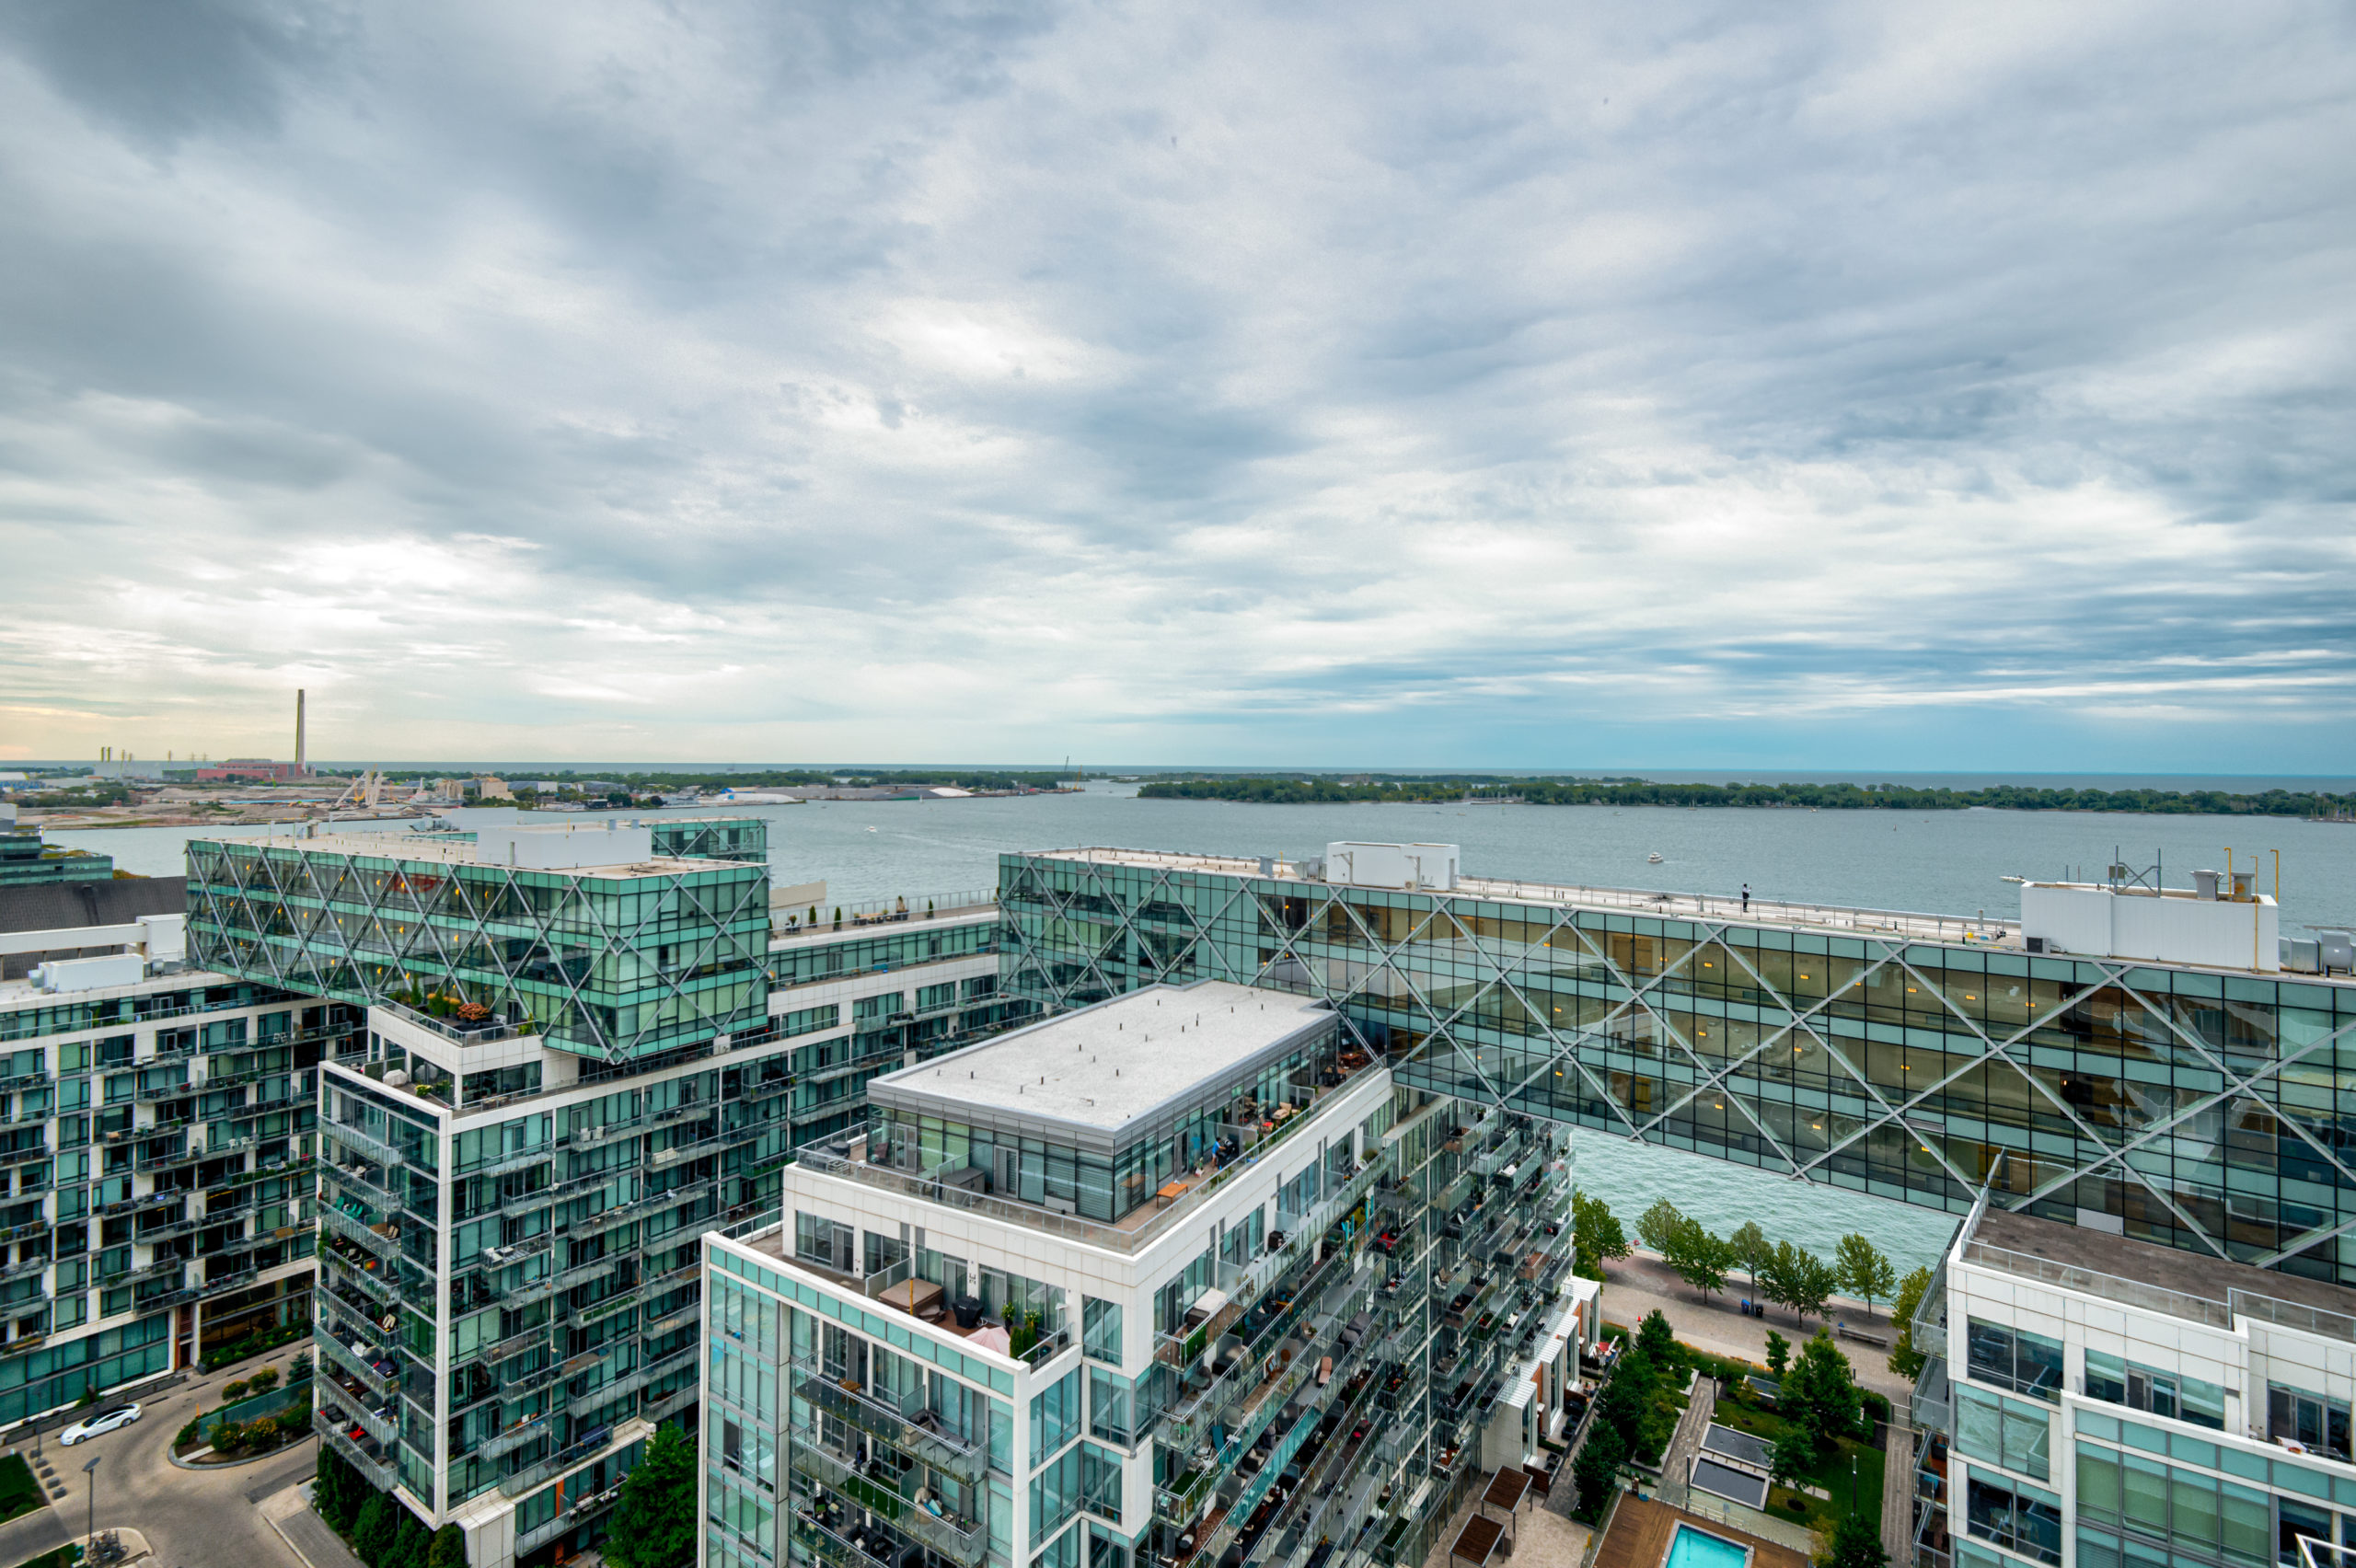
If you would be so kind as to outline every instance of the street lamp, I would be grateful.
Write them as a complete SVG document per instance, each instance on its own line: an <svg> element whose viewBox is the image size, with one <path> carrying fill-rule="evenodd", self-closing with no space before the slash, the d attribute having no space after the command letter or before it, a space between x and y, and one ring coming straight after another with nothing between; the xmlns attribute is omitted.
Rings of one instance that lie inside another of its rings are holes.
<svg viewBox="0 0 2356 1568"><path fill-rule="evenodd" d="M95 1563L97 1558L95 1530L95 1472L104 1456L93 1456L83 1467L88 1491L88 1528L85 1557L86 1562Z"/></svg>

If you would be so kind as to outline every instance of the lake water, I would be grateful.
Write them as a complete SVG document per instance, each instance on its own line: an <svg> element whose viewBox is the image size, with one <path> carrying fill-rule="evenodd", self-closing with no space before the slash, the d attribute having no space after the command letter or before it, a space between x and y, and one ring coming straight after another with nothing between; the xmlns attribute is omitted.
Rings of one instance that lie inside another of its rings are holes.
<svg viewBox="0 0 2356 1568"><path fill-rule="evenodd" d="M2356 826L2294 820L1991 812L1895 813L1375 804L1281 805L1136 799L1134 787L1099 784L1083 793L1010 798L730 808L770 820L772 875L780 882L827 881L829 903L932 898L994 886L1000 851L1095 846L1298 856L1338 839L1458 842L1467 873L1683 892L1734 894L1747 882L1759 896L1936 913L2016 916L2017 894L2003 875L2050 876L2109 864L2115 851L2137 867L2161 861L2172 884L2187 885L2195 868L2223 868L2228 845L2244 866L2260 850L2260 887L2272 890L2275 849L2281 852L2283 928L2356 926ZM1610 1202L1627 1226L1658 1195L1724 1230L1755 1218L1768 1233L1824 1252L1846 1230L1865 1230L1907 1268L1934 1255L1954 1226L1952 1217L1586 1133L1578 1149L1580 1184ZM121 869L145 874L177 874L185 840L219 830L138 828L53 834L53 841L113 855Z"/></svg>

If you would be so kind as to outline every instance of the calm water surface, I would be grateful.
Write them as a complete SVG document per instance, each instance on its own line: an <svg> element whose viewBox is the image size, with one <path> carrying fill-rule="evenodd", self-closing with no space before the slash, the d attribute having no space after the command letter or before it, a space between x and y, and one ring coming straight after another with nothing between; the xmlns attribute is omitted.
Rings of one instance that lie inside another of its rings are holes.
<svg viewBox="0 0 2356 1568"><path fill-rule="evenodd" d="M2356 926L2356 826L2276 820L1969 811L1942 813L1355 804L1296 806L1136 799L1133 787L1100 785L1079 795L732 808L770 819L772 875L780 882L828 882L830 903L936 897L994 886L1000 851L1095 846L1299 856L1337 839L1458 842L1467 873L1693 893L1734 894L1747 882L1760 896L1947 914L2017 915L2017 894L2004 874L2046 877L2108 864L2115 850L2139 868L2158 859L2177 886L2197 868L2223 868L2228 845L2243 865L2262 850L2260 886L2271 890L2275 850L2281 851L2283 928ZM1658 1195L1723 1230L1754 1218L1770 1233L1823 1251L1842 1232L1864 1229L1906 1267L1931 1258L1953 1228L1951 1217L1589 1133L1579 1138L1579 1183L1611 1203L1628 1226ZM54 841L113 855L124 870L177 874L185 840L221 830L144 828L56 834Z"/></svg>

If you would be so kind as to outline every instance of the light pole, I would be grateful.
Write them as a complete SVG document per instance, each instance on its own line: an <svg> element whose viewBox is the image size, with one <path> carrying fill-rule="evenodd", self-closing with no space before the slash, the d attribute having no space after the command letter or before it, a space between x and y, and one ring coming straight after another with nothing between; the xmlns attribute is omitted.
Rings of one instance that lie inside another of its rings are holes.
<svg viewBox="0 0 2356 1568"><path fill-rule="evenodd" d="M85 1555L86 1563L94 1563L96 1559L95 1514L95 1472L104 1456L93 1456L83 1467L88 1491L88 1528Z"/></svg>

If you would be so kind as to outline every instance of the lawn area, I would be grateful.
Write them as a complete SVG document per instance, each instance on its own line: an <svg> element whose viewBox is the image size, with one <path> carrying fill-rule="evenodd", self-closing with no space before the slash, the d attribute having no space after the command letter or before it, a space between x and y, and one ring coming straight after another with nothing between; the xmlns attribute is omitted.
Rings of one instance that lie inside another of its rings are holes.
<svg viewBox="0 0 2356 1568"><path fill-rule="evenodd" d="M47 1500L22 1456L10 1455L0 1458L0 1520L14 1518L43 1505Z"/></svg>
<svg viewBox="0 0 2356 1568"><path fill-rule="evenodd" d="M1778 1485L1772 1489L1768 1510L1777 1516L1800 1521L1811 1528L1828 1531L1847 1508L1854 1459L1856 1505L1868 1520L1879 1520L1886 1454L1879 1447L1850 1438L1841 1438L1829 1456L1821 1459L1808 1479L1832 1495L1830 1502ZM1772 1445L1792 1429L1792 1424L1777 1415L1727 1397L1716 1401L1712 1415L1718 1424L1756 1435Z"/></svg>

